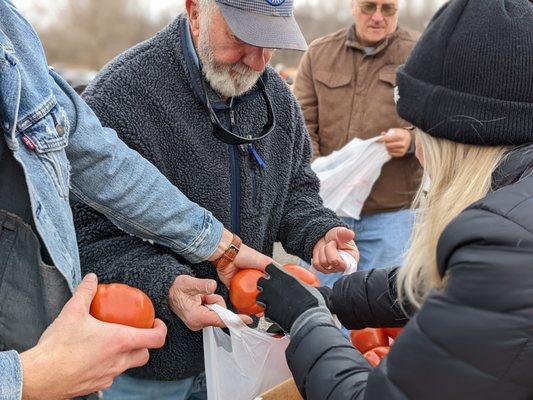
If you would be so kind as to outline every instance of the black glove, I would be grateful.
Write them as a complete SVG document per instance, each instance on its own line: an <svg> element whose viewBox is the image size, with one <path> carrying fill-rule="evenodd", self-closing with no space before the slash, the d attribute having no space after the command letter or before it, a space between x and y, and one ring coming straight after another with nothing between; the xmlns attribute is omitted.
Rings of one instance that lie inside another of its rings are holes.
<svg viewBox="0 0 533 400"><path fill-rule="evenodd" d="M265 316L272 321L278 324L285 332L290 333L291 327L301 314L310 309L325 306L323 297L317 290L308 285L303 283L274 264L269 264L266 268L267 277L260 278L257 285L260 292L257 298L257 302L265 307Z"/></svg>
<svg viewBox="0 0 533 400"><path fill-rule="evenodd" d="M317 288L316 288L320 293L323 296L326 307L329 309L332 314L336 314L335 309L334 311L333 294L333 289L329 287L319 287Z"/></svg>

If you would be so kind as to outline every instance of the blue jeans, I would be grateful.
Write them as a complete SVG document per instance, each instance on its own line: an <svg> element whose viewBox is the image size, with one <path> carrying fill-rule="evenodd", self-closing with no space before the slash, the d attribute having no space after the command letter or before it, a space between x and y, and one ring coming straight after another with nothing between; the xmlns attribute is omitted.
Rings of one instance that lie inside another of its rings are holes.
<svg viewBox="0 0 533 400"><path fill-rule="evenodd" d="M103 396L104 400L150 400L154 399L163 400L207 400L207 394L205 373L201 373L197 376L175 381L156 381L134 378L124 374L116 378L112 386L103 392Z"/></svg>
<svg viewBox="0 0 533 400"><path fill-rule="evenodd" d="M403 265L404 256L408 248L409 242L414 220L414 212L410 210L401 210L401 211L373 214L362 216L360 220L356 220L351 218L342 218L349 227L356 232L356 241L360 254L360 258L358 270L364 270L374 268L385 268ZM317 273L322 284L331 287L342 275L338 273L336 274L327 274Z"/></svg>

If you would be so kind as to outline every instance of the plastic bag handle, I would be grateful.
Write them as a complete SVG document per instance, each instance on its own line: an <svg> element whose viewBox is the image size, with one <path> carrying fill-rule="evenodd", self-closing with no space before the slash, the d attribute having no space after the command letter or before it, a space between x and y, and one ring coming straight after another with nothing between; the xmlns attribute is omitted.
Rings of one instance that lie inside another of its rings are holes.
<svg viewBox="0 0 533 400"><path fill-rule="evenodd" d="M241 319L238 315L227 309L217 304L209 304L205 306L219 315L222 320L228 328L236 330L242 330L248 327Z"/></svg>

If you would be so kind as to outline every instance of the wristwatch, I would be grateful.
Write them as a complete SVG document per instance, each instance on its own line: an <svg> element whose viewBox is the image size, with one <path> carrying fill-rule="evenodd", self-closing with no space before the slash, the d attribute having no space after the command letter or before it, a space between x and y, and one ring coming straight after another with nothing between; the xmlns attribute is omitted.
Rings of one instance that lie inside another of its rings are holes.
<svg viewBox="0 0 533 400"><path fill-rule="evenodd" d="M231 243L228 248L222 255L222 256L211 262L217 269L222 269L226 267L229 263L233 262L240 250L242 243L240 237L233 233L233 238Z"/></svg>

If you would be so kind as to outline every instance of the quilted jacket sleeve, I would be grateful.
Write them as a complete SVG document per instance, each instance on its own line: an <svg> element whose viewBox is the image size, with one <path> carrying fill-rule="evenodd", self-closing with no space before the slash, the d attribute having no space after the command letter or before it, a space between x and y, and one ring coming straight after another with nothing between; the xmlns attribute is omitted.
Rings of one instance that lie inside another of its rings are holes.
<svg viewBox="0 0 533 400"><path fill-rule="evenodd" d="M528 376L533 366L533 347L531 343L533 335L533 227L518 218L513 219L482 208L474 208L464 212L447 227L440 240L438 254L439 266L447 281L446 288L432 292L420 311L408 323L389 354L377 369L371 370L362 355L351 347L334 326L318 319L293 337L287 353L289 364L299 388L306 399L355 399L359 400L404 399L431 399L435 400L464 399L528 399L533 393L533 384ZM370 304L374 304L375 299L366 299Z"/></svg>
<svg viewBox="0 0 533 400"><path fill-rule="evenodd" d="M350 329L362 329L368 327L399 327L407 324L408 318L397 301L396 278L398 267L389 269L375 269L356 272L337 281L333 288L331 299L333 306L333 311L344 326ZM404 309L407 313L411 312L409 305L405 305Z"/></svg>

